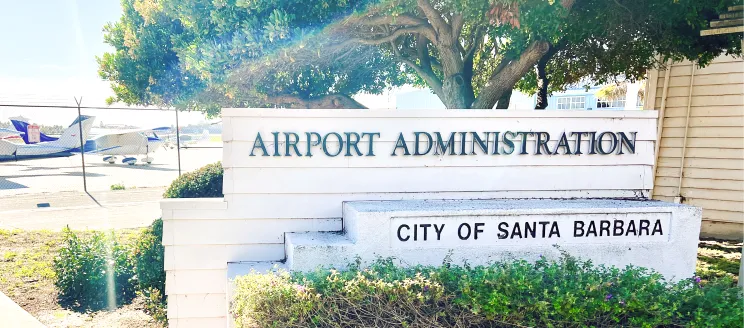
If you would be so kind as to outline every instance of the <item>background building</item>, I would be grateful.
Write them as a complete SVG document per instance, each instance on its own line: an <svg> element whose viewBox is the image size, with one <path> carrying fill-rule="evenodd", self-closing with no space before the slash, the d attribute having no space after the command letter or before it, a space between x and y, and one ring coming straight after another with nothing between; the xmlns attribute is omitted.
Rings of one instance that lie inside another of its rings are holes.
<svg viewBox="0 0 744 328"><path fill-rule="evenodd" d="M654 187L652 191L653 198L661 200L695 205L703 208L703 223L701 235L731 239L742 239L744 218L744 60L722 55L706 68L700 68L687 61L671 64L667 70L650 71L648 85L648 101L645 108L659 110L658 145Z"/></svg>
<svg viewBox="0 0 744 328"><path fill-rule="evenodd" d="M688 61L667 64L667 69L650 71L646 92L648 100L645 109L659 109L657 156L654 187L652 191L653 198L698 206L704 208L701 236L744 240L744 59L721 55L705 68L700 68ZM710 22L711 29L702 31L702 36L744 32L741 19L744 15L744 5L728 7L729 12Z"/></svg>

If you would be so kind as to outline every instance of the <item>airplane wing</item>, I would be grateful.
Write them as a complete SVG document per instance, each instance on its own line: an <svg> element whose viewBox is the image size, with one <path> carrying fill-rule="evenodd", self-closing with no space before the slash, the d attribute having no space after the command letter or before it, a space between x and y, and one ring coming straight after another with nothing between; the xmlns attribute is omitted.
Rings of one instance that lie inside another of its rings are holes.
<svg viewBox="0 0 744 328"><path fill-rule="evenodd" d="M20 136L20 134L18 131L9 129L0 128L0 138L5 138L11 136Z"/></svg>
<svg viewBox="0 0 744 328"><path fill-rule="evenodd" d="M135 131L136 132L129 132L109 134L99 136L93 139L93 146L89 148L86 145L86 152L93 152L91 153L106 151L122 147L143 147L147 145L148 138L143 133Z"/></svg>
<svg viewBox="0 0 744 328"><path fill-rule="evenodd" d="M0 156L6 155L4 156L6 156L15 154L18 147L19 146L15 144L5 140L0 140Z"/></svg>
<svg viewBox="0 0 744 328"><path fill-rule="evenodd" d="M118 135L136 133L145 133L149 132L162 133L166 133L170 131L172 129L169 127L159 127L155 128L135 129L126 129L118 130L114 132L110 133L102 134L99 137L111 135Z"/></svg>

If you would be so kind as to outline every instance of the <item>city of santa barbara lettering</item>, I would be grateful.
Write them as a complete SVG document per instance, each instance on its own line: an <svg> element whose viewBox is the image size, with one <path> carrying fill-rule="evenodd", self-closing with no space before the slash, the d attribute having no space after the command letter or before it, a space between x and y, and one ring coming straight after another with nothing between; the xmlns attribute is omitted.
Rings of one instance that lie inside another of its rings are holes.
<svg viewBox="0 0 744 328"><path fill-rule="evenodd" d="M342 156L375 156L383 152L391 156L422 156L426 155L445 156L486 155L611 155L634 154L637 132L589 131L580 131L562 132L556 136L544 131L464 132L418 132L407 133L399 132L391 149L377 149L381 136L381 132L331 132L322 134L317 132L272 132L268 135L257 132L249 156L308 157L323 155L331 157Z"/></svg>
<svg viewBox="0 0 744 328"><path fill-rule="evenodd" d="M633 219L629 220L613 219L602 219L598 220L575 220L562 231L560 221L543 220L539 221L493 222L474 221L476 222L431 223L399 224L395 229L397 240L401 242L430 241L438 241L443 240L443 232L449 229L453 229L451 236L456 235L459 240L471 240L488 239L492 240L519 239L569 239L599 237L629 237L664 236L666 232L661 219ZM571 231L565 231L567 227Z"/></svg>

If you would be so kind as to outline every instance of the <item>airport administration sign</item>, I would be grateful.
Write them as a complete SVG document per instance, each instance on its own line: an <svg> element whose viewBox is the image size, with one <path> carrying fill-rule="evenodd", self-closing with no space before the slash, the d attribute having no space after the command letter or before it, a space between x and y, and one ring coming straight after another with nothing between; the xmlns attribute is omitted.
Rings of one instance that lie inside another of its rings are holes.
<svg viewBox="0 0 744 328"><path fill-rule="evenodd" d="M635 141L637 132L588 131L576 132L562 132L551 144L551 134L546 131L534 131L474 132L430 132L414 131L407 141L405 133L399 132L392 149L387 151L391 156L422 156L426 155L445 156L489 155L583 155L605 155L612 154L621 155L626 152L635 153ZM319 154L331 157L342 156L375 156L375 140L380 138L381 132L329 132L322 135L317 132L306 132L302 133L273 131L267 139L272 146L267 147L261 132L257 132L249 156L284 156L311 157ZM588 141L588 147L582 149L583 141ZM534 139L533 147L528 148L530 139ZM411 150L407 145L413 140ZM360 150L360 143L367 144ZM300 143L304 145L303 149L298 148Z"/></svg>
<svg viewBox="0 0 744 328"><path fill-rule="evenodd" d="M657 113L653 111L599 111L363 110L223 109L223 199L182 199L162 201L168 315L171 326L229 326L230 282L235 276L276 266L295 271L315 270L319 265L341 268L358 259L364 264L381 257L393 257L403 265L439 265L446 258L454 263L485 264L497 260L555 258L561 251L601 264L617 266L635 265L655 269L671 280L693 275L701 213L698 208L649 200L655 159Z"/></svg>

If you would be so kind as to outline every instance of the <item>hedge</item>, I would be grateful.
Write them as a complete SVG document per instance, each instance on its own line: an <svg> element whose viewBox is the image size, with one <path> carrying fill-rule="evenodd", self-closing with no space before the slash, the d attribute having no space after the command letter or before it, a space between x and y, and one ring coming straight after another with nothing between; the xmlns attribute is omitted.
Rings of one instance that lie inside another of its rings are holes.
<svg viewBox="0 0 744 328"><path fill-rule="evenodd" d="M175 180L164 193L164 198L215 198L223 197L223 170L221 162L211 164L207 165L195 171L183 174Z"/></svg>
<svg viewBox="0 0 744 328"><path fill-rule="evenodd" d="M675 282L666 281L659 273L637 267L618 268L599 266L564 255L559 261L550 261L544 258L534 263L523 261L501 262L486 266L456 266L447 264L437 267L401 268L390 260L381 260L366 269L354 265L347 271L324 270L303 274L280 272L272 274L249 274L235 279L236 290L231 309L239 327L549 327L741 327L744 315L741 291L728 278L703 284L697 276Z"/></svg>
<svg viewBox="0 0 744 328"><path fill-rule="evenodd" d="M58 291L58 301L63 307L79 310L93 310L112 309L119 305L128 303L135 297L135 289L132 282L135 277L135 273L129 258L129 250L118 242L113 233L93 232L88 236L78 235L67 227L63 231L64 243L53 263L55 274L55 285ZM108 297L109 287L114 289L110 291L116 296L112 301Z"/></svg>

